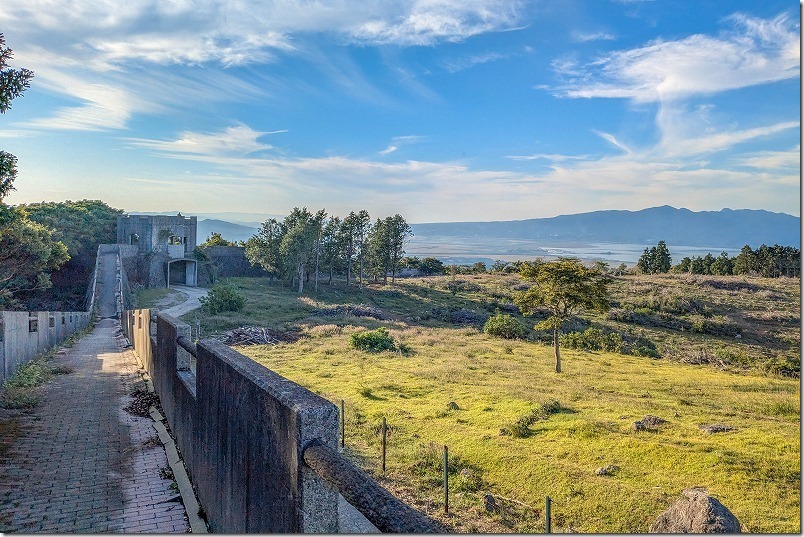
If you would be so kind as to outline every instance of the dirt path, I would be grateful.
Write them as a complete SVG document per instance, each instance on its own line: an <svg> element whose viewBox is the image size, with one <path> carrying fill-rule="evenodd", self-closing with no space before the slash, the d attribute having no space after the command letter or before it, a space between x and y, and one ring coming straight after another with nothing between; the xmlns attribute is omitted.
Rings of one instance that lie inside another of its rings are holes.
<svg viewBox="0 0 804 537"><path fill-rule="evenodd" d="M187 295L187 299L179 304L164 309L160 309L161 312L171 316L177 318L193 310L201 307L199 299L208 295L208 289L198 287L178 286L175 285L170 288Z"/></svg>

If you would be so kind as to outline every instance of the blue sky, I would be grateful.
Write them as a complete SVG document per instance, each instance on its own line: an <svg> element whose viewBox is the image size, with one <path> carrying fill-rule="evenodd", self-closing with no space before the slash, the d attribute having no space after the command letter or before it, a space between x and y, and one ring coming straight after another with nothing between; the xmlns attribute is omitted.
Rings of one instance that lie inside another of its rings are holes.
<svg viewBox="0 0 804 537"><path fill-rule="evenodd" d="M90 198L130 211L232 212L283 215L295 206L321 207L338 216L365 207L376 218L400 212L410 222L512 220L609 209L635 210L665 204L697 210L750 208L800 214L800 6L787 1L627 0L441 0L395 1L3 0L0 29L15 54L12 65L36 72L31 87L0 120L0 147L19 157L19 174L10 203Z"/></svg>

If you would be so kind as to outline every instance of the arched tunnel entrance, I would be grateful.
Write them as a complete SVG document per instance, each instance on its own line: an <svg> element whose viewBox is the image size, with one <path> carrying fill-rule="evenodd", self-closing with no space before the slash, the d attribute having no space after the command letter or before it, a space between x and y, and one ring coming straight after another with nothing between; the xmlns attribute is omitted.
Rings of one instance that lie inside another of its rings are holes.
<svg viewBox="0 0 804 537"><path fill-rule="evenodd" d="M172 285L176 285L197 286L197 261L193 259L175 259L167 262L167 276L166 280L168 289Z"/></svg>

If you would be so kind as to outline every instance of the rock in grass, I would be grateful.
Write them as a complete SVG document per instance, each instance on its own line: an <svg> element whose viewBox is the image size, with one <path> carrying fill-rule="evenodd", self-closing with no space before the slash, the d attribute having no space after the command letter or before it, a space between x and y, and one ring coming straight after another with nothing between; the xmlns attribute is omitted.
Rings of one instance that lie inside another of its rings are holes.
<svg viewBox="0 0 804 537"><path fill-rule="evenodd" d="M659 426L667 423L667 421L659 417L651 415L645 415L642 420L635 421L633 425L633 429L637 431L641 431L655 429Z"/></svg>
<svg viewBox="0 0 804 537"><path fill-rule="evenodd" d="M700 425L699 427L704 433L711 434L731 431L735 429L734 427L728 425L718 424L709 424L707 425Z"/></svg>
<svg viewBox="0 0 804 537"><path fill-rule="evenodd" d="M604 467L598 468L594 473L599 476L604 476L613 475L617 473L620 469L620 467L616 465L609 465Z"/></svg>
<svg viewBox="0 0 804 537"><path fill-rule="evenodd" d="M683 497L673 504L652 523L649 529L650 533L740 533L740 524L737 518L715 498L709 495L705 489L699 488L693 488L682 491Z"/></svg>

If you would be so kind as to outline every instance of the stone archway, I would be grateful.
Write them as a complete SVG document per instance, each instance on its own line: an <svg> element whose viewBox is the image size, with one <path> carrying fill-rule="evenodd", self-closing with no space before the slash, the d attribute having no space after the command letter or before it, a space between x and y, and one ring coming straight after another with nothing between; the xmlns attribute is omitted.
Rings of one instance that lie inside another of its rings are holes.
<svg viewBox="0 0 804 537"><path fill-rule="evenodd" d="M175 259L168 261L166 266L167 272L166 277L167 287L170 288L171 284L176 285L197 286L197 261L193 259Z"/></svg>

